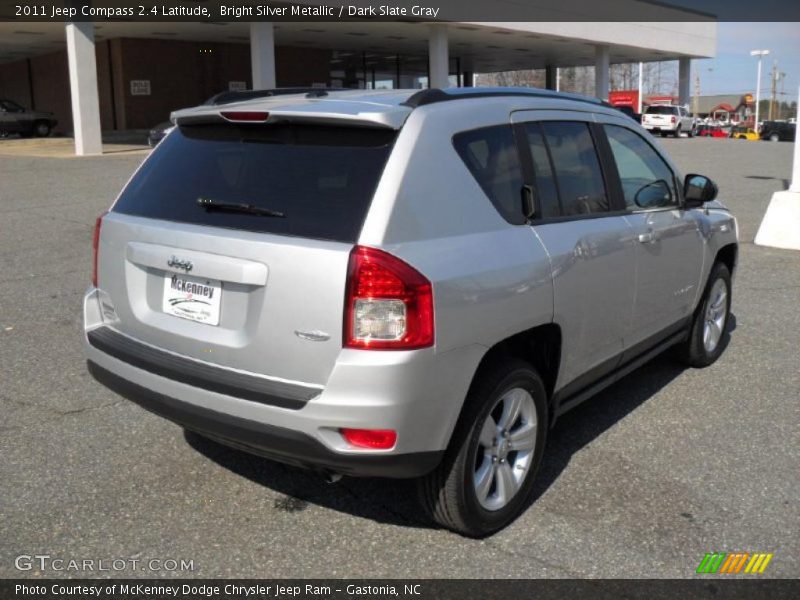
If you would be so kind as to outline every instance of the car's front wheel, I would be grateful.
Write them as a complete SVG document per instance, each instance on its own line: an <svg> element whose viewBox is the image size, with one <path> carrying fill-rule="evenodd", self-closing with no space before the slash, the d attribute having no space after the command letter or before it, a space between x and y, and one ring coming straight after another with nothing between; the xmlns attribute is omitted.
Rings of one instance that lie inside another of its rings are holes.
<svg viewBox="0 0 800 600"><path fill-rule="evenodd" d="M419 486L422 503L433 520L452 531L473 537L482 537L500 530L516 518L530 501L534 481L544 449L547 429L547 397L544 385L536 370L523 361L509 359L484 370L473 384L444 460L433 472L420 480Z"/></svg>
<svg viewBox="0 0 800 600"><path fill-rule="evenodd" d="M688 339L678 349L678 357L684 362L694 367L705 367L715 362L723 352L726 340L726 332L731 302L731 277L729 269L725 264L718 262L713 267L707 283L704 295L694 317Z"/></svg>

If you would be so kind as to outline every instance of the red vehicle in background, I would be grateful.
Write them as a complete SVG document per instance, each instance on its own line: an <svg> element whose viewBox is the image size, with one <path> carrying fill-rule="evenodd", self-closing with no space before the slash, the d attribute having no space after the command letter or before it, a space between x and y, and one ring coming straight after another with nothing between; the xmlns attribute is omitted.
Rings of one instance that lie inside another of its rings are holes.
<svg viewBox="0 0 800 600"><path fill-rule="evenodd" d="M725 138L729 137L729 131L722 127L718 126L703 124L697 125L696 135L702 137Z"/></svg>

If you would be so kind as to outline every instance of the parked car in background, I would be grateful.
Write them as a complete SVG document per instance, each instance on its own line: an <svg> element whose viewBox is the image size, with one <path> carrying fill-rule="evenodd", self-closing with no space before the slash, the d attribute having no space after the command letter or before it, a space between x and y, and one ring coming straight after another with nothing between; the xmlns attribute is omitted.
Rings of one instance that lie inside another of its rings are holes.
<svg viewBox="0 0 800 600"><path fill-rule="evenodd" d="M751 129L745 126L736 126L731 129L729 136L734 139L746 140L753 141L757 141L760 139L758 133Z"/></svg>
<svg viewBox="0 0 800 600"><path fill-rule="evenodd" d="M148 144L150 147L154 147L171 131L174 126L172 122L166 121L157 125L150 130L148 134Z"/></svg>
<svg viewBox="0 0 800 600"><path fill-rule="evenodd" d="M695 121L686 108L681 106L671 105L650 105L645 111L642 116L641 123L650 133L679 137L681 133L686 133L689 137L693 137L695 133Z"/></svg>
<svg viewBox="0 0 800 600"><path fill-rule="evenodd" d="M422 510L439 525L476 538L500 530L529 506L550 427L561 415L668 348L692 367L710 366L724 351L737 252L736 218L716 198L717 186L705 176L683 173L636 123L596 99L542 90L463 88L340 92L257 99L224 106L207 105L172 113L177 126L147 158L93 230L93 281L85 297L83 339L91 373L100 382L146 408L204 436L279 461L311 469L335 479L342 475L417 478Z"/></svg>
<svg viewBox="0 0 800 600"><path fill-rule="evenodd" d="M777 121L764 121L760 131L760 139L771 141L795 141L796 133L796 124L791 122Z"/></svg>
<svg viewBox="0 0 800 600"><path fill-rule="evenodd" d="M0 136L6 136L13 133L17 133L22 137L47 137L57 123L53 112L36 111L27 109L13 101L6 99L0 99Z"/></svg>
<svg viewBox="0 0 800 600"><path fill-rule="evenodd" d="M642 115L636 112L632 107L625 105L615 106L615 108L632 119L641 124L641 119Z"/></svg>

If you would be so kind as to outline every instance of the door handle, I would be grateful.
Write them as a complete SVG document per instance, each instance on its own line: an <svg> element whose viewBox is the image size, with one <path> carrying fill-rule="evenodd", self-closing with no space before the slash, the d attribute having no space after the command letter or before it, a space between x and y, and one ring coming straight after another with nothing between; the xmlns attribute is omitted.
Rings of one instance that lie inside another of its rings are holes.
<svg viewBox="0 0 800 600"><path fill-rule="evenodd" d="M657 239L655 232L651 231L647 231L649 232L638 234L638 241L641 243L654 243Z"/></svg>

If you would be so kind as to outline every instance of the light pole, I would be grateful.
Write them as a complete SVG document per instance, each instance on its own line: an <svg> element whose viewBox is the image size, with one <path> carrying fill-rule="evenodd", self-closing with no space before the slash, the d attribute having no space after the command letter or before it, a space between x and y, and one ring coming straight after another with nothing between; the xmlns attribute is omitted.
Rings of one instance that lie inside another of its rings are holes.
<svg viewBox="0 0 800 600"><path fill-rule="evenodd" d="M751 56L758 56L757 79L755 107L755 120L753 128L754 131L758 132L759 113L761 76L762 58L770 53L770 51L765 49L766 50L754 50L750 52Z"/></svg>

